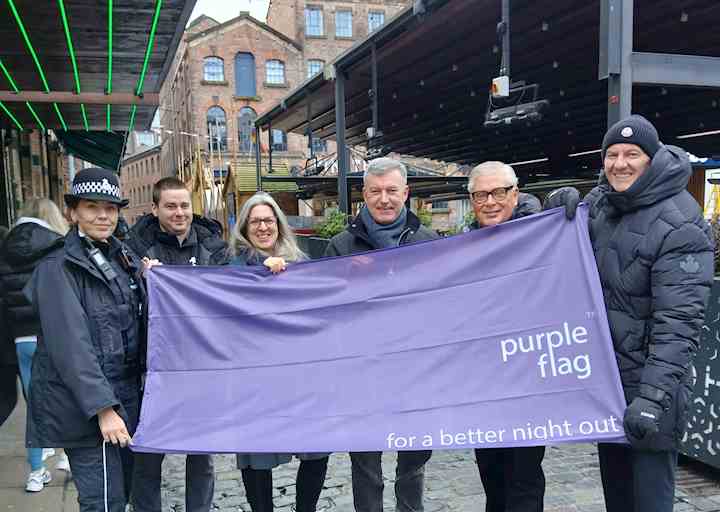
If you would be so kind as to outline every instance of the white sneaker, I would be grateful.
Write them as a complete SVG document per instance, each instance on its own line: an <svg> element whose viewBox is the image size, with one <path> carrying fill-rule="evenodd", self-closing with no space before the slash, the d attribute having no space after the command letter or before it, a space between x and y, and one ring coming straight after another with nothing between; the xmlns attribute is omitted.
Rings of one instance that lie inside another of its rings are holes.
<svg viewBox="0 0 720 512"><path fill-rule="evenodd" d="M42 455L42 460L43 462L47 460L49 458L54 456L56 451L52 448L43 448Z"/></svg>
<svg viewBox="0 0 720 512"><path fill-rule="evenodd" d="M64 471L69 473L71 471L69 461L67 455L63 453L59 455L55 468L57 470Z"/></svg>
<svg viewBox="0 0 720 512"><path fill-rule="evenodd" d="M53 479L50 473L44 466L40 469L29 473L26 485L26 491L31 492L38 492L42 490L45 484L49 483Z"/></svg>

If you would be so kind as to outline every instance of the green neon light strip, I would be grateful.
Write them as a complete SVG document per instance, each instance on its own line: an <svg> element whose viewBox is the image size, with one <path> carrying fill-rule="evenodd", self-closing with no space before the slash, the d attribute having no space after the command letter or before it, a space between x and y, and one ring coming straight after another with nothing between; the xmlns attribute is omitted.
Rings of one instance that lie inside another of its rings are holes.
<svg viewBox="0 0 720 512"><path fill-rule="evenodd" d="M2 109L8 117L12 120L19 130L23 131L24 129L22 125L20 123L5 105L1 100L0 102L0 109Z"/></svg>
<svg viewBox="0 0 720 512"><path fill-rule="evenodd" d="M81 104L81 112L85 129L87 131L89 131L89 124L87 118L85 107L85 105L83 104Z"/></svg>
<svg viewBox="0 0 720 512"><path fill-rule="evenodd" d="M145 77L150 58L154 45L155 34L159 19L160 12L162 5L162 0L157 0L156 6L147 47L146 50L143 66L139 80L136 89L136 95L141 95L143 90Z"/></svg>
<svg viewBox="0 0 720 512"><path fill-rule="evenodd" d="M76 91L79 95L81 92L79 74L76 59L66 12L64 4L64 0L58 0L58 4L63 24L67 45L73 69Z"/></svg>
<svg viewBox="0 0 720 512"><path fill-rule="evenodd" d="M7 0L17 24L20 30L26 45L31 55L39 73L46 93L50 93L50 88L48 84L43 70L31 41L20 16L16 8L13 0Z"/></svg>
<svg viewBox="0 0 720 512"><path fill-rule="evenodd" d="M135 118L137 107L137 105L133 105L132 107L129 124L128 132L132 132L134 127Z"/></svg>
<svg viewBox="0 0 720 512"><path fill-rule="evenodd" d="M44 134L45 131L46 133L46 128L36 112L35 111L30 103L31 102L26 101L25 103L27 107L42 130Z"/></svg>
<svg viewBox="0 0 720 512"><path fill-rule="evenodd" d="M17 85L7 69L1 59L0 61L0 68L2 71L4 75L10 84L15 93L19 93L20 91Z"/></svg>
<svg viewBox="0 0 720 512"><path fill-rule="evenodd" d="M111 131L111 106L108 104L106 108L106 131Z"/></svg>
<svg viewBox="0 0 720 512"><path fill-rule="evenodd" d="M68 130L66 123L61 113L57 103L53 103L54 108L57 115L60 121L64 131Z"/></svg>
<svg viewBox="0 0 720 512"><path fill-rule="evenodd" d="M112 70L113 54L112 56L113 48L113 0L108 0L108 60L107 83L106 90L107 94L112 93Z"/></svg>

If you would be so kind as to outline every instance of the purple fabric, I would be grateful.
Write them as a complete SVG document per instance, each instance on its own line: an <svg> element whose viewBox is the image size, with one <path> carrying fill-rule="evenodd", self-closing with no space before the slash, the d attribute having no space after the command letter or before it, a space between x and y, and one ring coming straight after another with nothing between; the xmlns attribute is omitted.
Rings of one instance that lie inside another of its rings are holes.
<svg viewBox="0 0 720 512"><path fill-rule="evenodd" d="M587 234L587 210L581 206L574 222L567 222L559 209L445 239L363 254L295 264L275 277L262 267L156 267L149 275L150 312L147 381L140 423L134 438L134 450L168 452L310 452L482 448L594 441L621 441L624 402L593 253Z"/></svg>

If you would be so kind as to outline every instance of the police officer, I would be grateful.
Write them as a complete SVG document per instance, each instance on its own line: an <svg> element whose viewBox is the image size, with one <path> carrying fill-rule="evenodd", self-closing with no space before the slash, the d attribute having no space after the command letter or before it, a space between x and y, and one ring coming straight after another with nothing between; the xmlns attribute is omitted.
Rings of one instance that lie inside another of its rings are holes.
<svg viewBox="0 0 720 512"><path fill-rule="evenodd" d="M109 169L91 168L80 171L73 180L72 191L65 199L73 226L67 235L64 246L50 253L38 266L24 292L39 314L41 326L31 379L28 406L28 446L52 446L65 448L76 485L81 512L123 512L128 500L132 458L127 446L137 424L139 407L142 319L145 296L140 274L143 267L137 257L113 236L120 208L128 204L121 198L118 177Z"/></svg>

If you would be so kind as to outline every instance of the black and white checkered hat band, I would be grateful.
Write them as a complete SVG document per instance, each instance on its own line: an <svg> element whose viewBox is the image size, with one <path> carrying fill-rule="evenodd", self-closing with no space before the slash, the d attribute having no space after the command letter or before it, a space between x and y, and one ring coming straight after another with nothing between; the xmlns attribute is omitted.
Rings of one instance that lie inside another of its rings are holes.
<svg viewBox="0 0 720 512"><path fill-rule="evenodd" d="M85 194L104 194L112 196L120 200L120 190L118 186L110 183L106 178L100 181L85 181L73 185L72 194L77 196Z"/></svg>

